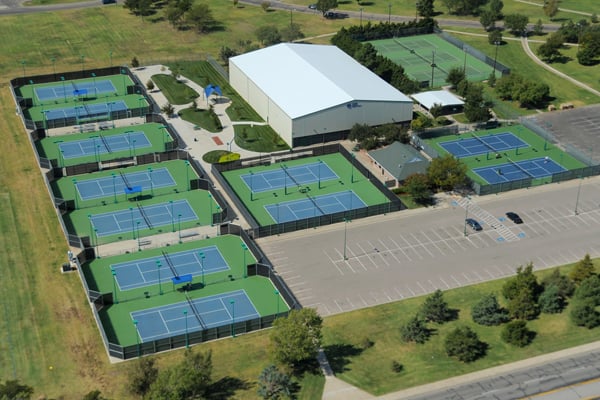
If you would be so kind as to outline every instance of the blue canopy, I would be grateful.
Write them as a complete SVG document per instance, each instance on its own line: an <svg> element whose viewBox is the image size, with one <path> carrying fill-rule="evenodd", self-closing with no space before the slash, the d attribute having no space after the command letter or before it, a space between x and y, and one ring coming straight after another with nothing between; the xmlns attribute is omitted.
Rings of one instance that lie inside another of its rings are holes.
<svg viewBox="0 0 600 400"><path fill-rule="evenodd" d="M87 95L88 91L89 90L85 89L81 88L83 89L77 89L73 90L73 95L76 96L80 96Z"/></svg>
<svg viewBox="0 0 600 400"><path fill-rule="evenodd" d="M175 276L172 278L172 282L174 285L178 284L189 283L187 282L192 282L192 274L185 274L187 275Z"/></svg>
<svg viewBox="0 0 600 400"><path fill-rule="evenodd" d="M206 97L209 97L211 94L216 93L220 96L222 96L222 92L220 87L216 85L210 84L206 86L204 90Z"/></svg>
<svg viewBox="0 0 600 400"><path fill-rule="evenodd" d="M141 193L142 191L142 186L134 186L132 187L125 187L124 190L125 194Z"/></svg>

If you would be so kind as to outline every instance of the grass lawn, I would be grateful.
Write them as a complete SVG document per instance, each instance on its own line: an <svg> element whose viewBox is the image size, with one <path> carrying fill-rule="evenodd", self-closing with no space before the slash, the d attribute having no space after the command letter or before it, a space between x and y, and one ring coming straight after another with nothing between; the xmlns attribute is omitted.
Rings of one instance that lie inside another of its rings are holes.
<svg viewBox="0 0 600 400"><path fill-rule="evenodd" d="M187 104L199 97L199 94L197 93L183 82L175 79L172 75L158 74L152 76L152 80L165 96L172 105L180 105Z"/></svg>
<svg viewBox="0 0 600 400"><path fill-rule="evenodd" d="M191 108L187 108L180 111L179 112L180 117L185 120L196 125L205 129L213 133L220 132L222 131L222 127L218 118L212 110L195 109Z"/></svg>
<svg viewBox="0 0 600 400"><path fill-rule="evenodd" d="M574 326L568 317L569 307L561 314L543 314L539 319L528 322L528 327L537 333L532 343L524 348L516 348L503 342L500 338L500 328L481 326L472 322L470 311L473 304L483 295L491 292L496 294L502 303L500 292L505 279L444 292L444 297L451 308L460 310L458 320L441 325L427 324L436 331L427 343L421 345L401 342L399 327L413 317L423 302L424 297L416 298L334 316L324 319L324 344L327 355L338 377L375 395L379 395L456 376L499 365L524 359L590 342L597 340L600 328L590 329ZM447 334L457 326L470 326L488 346L487 356L472 363L465 364L450 358L445 354L443 342ZM405 366L401 373L393 372L391 366L394 360ZM366 347L362 344L368 339L375 344L371 347ZM551 269L538 273L538 276L550 274ZM563 267L561 271L568 271L570 267ZM600 264L595 260L597 270Z"/></svg>

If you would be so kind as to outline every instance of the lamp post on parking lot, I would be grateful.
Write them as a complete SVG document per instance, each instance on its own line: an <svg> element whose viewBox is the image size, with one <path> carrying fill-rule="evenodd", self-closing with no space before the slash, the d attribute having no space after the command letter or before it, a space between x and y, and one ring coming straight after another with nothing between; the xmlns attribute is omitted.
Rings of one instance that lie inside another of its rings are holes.
<svg viewBox="0 0 600 400"><path fill-rule="evenodd" d="M468 212L469 204L467 204L465 212L464 230L464 235L466 238L467 234L467 226Z"/></svg>

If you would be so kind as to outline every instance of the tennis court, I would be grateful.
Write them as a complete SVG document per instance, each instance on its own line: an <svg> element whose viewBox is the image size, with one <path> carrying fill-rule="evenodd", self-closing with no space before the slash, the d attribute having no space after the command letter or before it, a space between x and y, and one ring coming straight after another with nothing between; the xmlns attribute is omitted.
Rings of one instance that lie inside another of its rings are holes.
<svg viewBox="0 0 600 400"><path fill-rule="evenodd" d="M190 332L208 329L245 321L261 317L256 308L243 289L192 300L188 298L187 301L177 303L166 306L157 307L130 313L131 319L135 322L141 342L151 341L183 334Z"/></svg>
<svg viewBox="0 0 600 400"><path fill-rule="evenodd" d="M176 186L176 182L167 168L156 169L136 172L113 174L110 176L74 182L76 189L79 195L82 200L88 200L112 196L124 192L125 188L131 188L135 186L141 186L142 190L150 190L172 186Z"/></svg>
<svg viewBox="0 0 600 400"><path fill-rule="evenodd" d="M68 83L50 86L38 87L34 87L34 92L39 101L52 101L62 99L66 97L79 96L83 94L90 94L97 95L107 93L115 93L118 91L110 80L99 79L92 82L82 82L76 83L72 81Z"/></svg>
<svg viewBox="0 0 600 400"><path fill-rule="evenodd" d="M489 183L492 184L512 181L530 178L541 178L549 176L556 173L566 171L566 169L548 157L533 159L507 163L503 164L472 169L474 172Z"/></svg>
<svg viewBox="0 0 600 400"><path fill-rule="evenodd" d="M287 222L345 211L366 207L366 205L359 196L358 196L351 190L347 191L313 197L308 194L306 199L297 200L274 204L266 205L265 208L273 220L277 223Z"/></svg>
<svg viewBox="0 0 600 400"><path fill-rule="evenodd" d="M119 100L108 103L97 103L79 106L58 108L47 110L42 110L44 117L47 121L64 119L67 118L81 118L83 119L103 115L107 115L111 112L116 112L129 110L124 100Z"/></svg>
<svg viewBox="0 0 600 400"><path fill-rule="evenodd" d="M143 131L134 131L126 133L108 136L104 136L100 134L96 137L82 140L59 143L59 149L64 159L69 159L87 156L96 155L121 151L151 147L151 143Z"/></svg>
<svg viewBox="0 0 600 400"><path fill-rule="evenodd" d="M489 152L499 152L517 148L524 148L530 146L512 133L508 132L484 136L479 136L472 134L473 138L468 138L449 141L439 143L446 151L459 158L472 156L481 154L485 154Z"/></svg>
<svg viewBox="0 0 600 400"><path fill-rule="evenodd" d="M158 284L159 279L159 267L160 269L160 282L170 282L173 277L177 277L185 275L199 276L203 274L209 274L231 269L216 246L210 246L191 250L182 251L169 254L164 251L158 256L115 264L111 264L110 268L115 271L115 276L118 286L121 291L139 288Z"/></svg>
<svg viewBox="0 0 600 400"><path fill-rule="evenodd" d="M199 219L187 199L179 200L145 206L138 205L135 207L130 207L129 210L124 210L92 215L89 216L90 222L95 231L97 236L106 236L138 230L151 229L155 227L171 224L191 221Z"/></svg>
<svg viewBox="0 0 600 400"><path fill-rule="evenodd" d="M330 167L323 161L308 164L290 167L281 164L279 169L255 173L248 173L240 176L250 191L255 192L261 192L280 189L292 185L303 185L321 181L340 179Z"/></svg>

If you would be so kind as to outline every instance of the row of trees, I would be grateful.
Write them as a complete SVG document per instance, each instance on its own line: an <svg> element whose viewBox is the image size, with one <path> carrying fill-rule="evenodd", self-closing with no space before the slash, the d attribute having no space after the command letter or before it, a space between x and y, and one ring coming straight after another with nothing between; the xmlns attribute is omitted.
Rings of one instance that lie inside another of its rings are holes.
<svg viewBox="0 0 600 400"><path fill-rule="evenodd" d="M570 316L575 325L592 328L600 325L600 313L596 309L600 303L600 277L596 274L591 258L587 255L578 262L568 276L560 274L558 269L539 282L534 274L532 264L517 269L517 275L506 282L502 288L502 294L506 303L506 308L501 306L495 294L491 293L486 294L471 308L471 317L475 323L486 326L499 326L505 324L500 333L501 339L512 346L522 347L529 345L536 335L527 326L527 321L537 318L540 313L560 314L567 305L568 299L572 297L573 304ZM426 298L416 315L399 328L402 341L422 344L430 340L433 330L428 327L428 323L442 324L457 319L457 311L450 308L444 298L442 292L438 290ZM459 326L449 333L444 342L445 349L448 356L454 357L463 362L473 362L486 354L487 344L481 341L475 331L467 326Z"/></svg>
<svg viewBox="0 0 600 400"><path fill-rule="evenodd" d="M406 128L393 124L387 124L376 127L372 127L366 124L355 124L350 130L348 137L349 140L356 141L360 148L367 150L370 150L378 147L381 145L387 145L397 141L406 144L410 142L410 137Z"/></svg>

